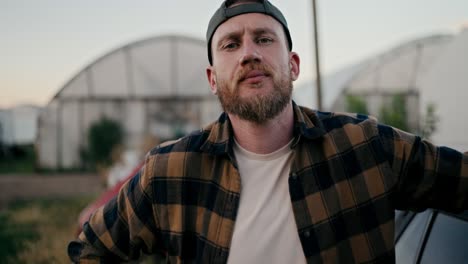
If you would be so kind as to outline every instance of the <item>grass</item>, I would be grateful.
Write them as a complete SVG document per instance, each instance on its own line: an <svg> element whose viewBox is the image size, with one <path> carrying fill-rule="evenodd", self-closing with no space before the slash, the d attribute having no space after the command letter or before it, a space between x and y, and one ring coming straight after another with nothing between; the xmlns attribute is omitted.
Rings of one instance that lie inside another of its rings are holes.
<svg viewBox="0 0 468 264"><path fill-rule="evenodd" d="M37 232L35 232L34 227L32 223L22 223L18 224L13 221L11 216L6 214L0 214L0 263L13 263L13 259L19 252L23 248L24 248L27 242L32 242L37 240L38 236Z"/></svg>
<svg viewBox="0 0 468 264"><path fill-rule="evenodd" d="M75 197L77 198L57 199L40 199L32 201L21 201L11 204L7 210L0 213L0 263L70 263L66 250L69 241L73 239L77 223L78 213L95 197Z"/></svg>
<svg viewBox="0 0 468 264"><path fill-rule="evenodd" d="M38 199L31 201L18 201L11 204L6 211L0 212L0 263L4 264L33 263L40 264L71 263L67 254L67 248L68 244L74 237L77 226L78 215L83 208L96 197L75 197L73 198L47 199ZM138 263L149 264L154 263L151 257L146 256Z"/></svg>

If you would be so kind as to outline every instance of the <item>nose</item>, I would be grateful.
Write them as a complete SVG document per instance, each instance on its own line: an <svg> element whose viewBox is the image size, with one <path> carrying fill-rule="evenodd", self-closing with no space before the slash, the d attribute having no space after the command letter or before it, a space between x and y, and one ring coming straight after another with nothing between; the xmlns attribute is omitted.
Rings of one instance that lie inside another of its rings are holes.
<svg viewBox="0 0 468 264"><path fill-rule="evenodd" d="M261 54L259 53L257 45L252 41L245 41L243 46L242 49L242 53L239 62L241 65L245 65L249 63L253 63L253 62L257 63L261 62L262 58Z"/></svg>

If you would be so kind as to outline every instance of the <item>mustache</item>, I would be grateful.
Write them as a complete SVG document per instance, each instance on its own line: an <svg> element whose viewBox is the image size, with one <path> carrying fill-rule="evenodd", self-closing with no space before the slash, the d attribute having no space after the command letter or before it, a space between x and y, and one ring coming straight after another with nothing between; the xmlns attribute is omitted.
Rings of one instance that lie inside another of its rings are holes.
<svg viewBox="0 0 468 264"><path fill-rule="evenodd" d="M267 65L261 63L257 63L255 64L250 64L247 66L242 68L237 72L235 76L235 80L239 83L243 81L248 78L248 75L253 71L259 71L266 76L272 76L273 74L273 70Z"/></svg>

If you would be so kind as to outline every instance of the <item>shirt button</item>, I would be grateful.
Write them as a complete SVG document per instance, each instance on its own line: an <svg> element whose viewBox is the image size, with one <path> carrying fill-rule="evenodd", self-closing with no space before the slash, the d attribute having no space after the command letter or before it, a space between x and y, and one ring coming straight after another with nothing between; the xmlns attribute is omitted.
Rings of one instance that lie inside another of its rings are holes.
<svg viewBox="0 0 468 264"><path fill-rule="evenodd" d="M309 238L310 236L310 232L309 231L305 231L304 233L304 237Z"/></svg>
<svg viewBox="0 0 468 264"><path fill-rule="evenodd" d="M291 176L293 180L297 180L297 176L298 177L296 173L294 171Z"/></svg>

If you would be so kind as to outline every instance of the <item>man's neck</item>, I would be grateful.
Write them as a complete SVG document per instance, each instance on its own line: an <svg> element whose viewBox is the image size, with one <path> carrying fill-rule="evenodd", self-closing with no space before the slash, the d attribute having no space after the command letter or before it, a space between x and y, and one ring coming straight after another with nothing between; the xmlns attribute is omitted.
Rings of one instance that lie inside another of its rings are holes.
<svg viewBox="0 0 468 264"><path fill-rule="evenodd" d="M247 150L259 154L267 154L273 152L287 144L293 138L293 131L294 115L291 101L280 114L271 120L270 120L263 124L258 124L241 119L237 116L229 114L233 129L235 138L240 145Z"/></svg>

